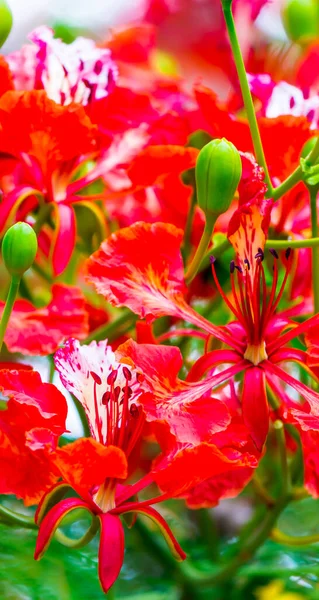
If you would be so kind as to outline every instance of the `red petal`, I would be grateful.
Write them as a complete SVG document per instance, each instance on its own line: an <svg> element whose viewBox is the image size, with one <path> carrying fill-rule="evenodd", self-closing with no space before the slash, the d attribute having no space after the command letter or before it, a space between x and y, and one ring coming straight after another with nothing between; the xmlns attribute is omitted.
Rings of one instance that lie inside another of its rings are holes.
<svg viewBox="0 0 319 600"><path fill-rule="evenodd" d="M143 407L148 421L154 421L168 424L171 432L180 442L194 444L211 438L214 433L224 430L230 420L229 411L224 403L210 397L212 388L244 368L246 361L242 361L237 365L205 380L189 383L178 379L178 373L181 367L181 356L179 348L145 344L136 344L133 340L129 340L118 348L117 353L131 358L136 366L140 368L151 390L150 394L143 394L138 398Z"/></svg>
<svg viewBox="0 0 319 600"><path fill-rule="evenodd" d="M123 451L115 446L104 446L92 438L81 438L60 448L56 452L56 464L64 480L68 483L83 496L94 486L98 486L104 482L106 478L126 479L127 475L127 463L125 455Z"/></svg>
<svg viewBox="0 0 319 600"><path fill-rule="evenodd" d="M52 508L44 518L40 526L37 539L35 552L34 556L35 560L40 559L48 547L56 530L65 516L75 509L86 509L91 515L91 512L87 504L81 500L76 498L69 498L61 501Z"/></svg>
<svg viewBox="0 0 319 600"><path fill-rule="evenodd" d="M99 560L98 569L99 577L102 588L106 594L115 582L121 570L124 558L124 534L122 525L119 517L107 513L105 514L100 514L99 517L101 525L101 529L99 551Z"/></svg>
<svg viewBox="0 0 319 600"><path fill-rule="evenodd" d="M191 168L195 166L198 150L194 148L185 148L182 146L166 145L160 146L149 146L138 155L131 163L128 170L128 175L130 178L133 186L150 186L155 184L164 176L175 173L179 175L183 171Z"/></svg>
<svg viewBox="0 0 319 600"><path fill-rule="evenodd" d="M55 222L55 233L52 252L52 262L54 275L60 275L64 270L68 264L75 246L76 234L76 229L75 214L73 208L64 204L59 203L55 205L55 211L56 215Z"/></svg>
<svg viewBox="0 0 319 600"><path fill-rule="evenodd" d="M154 479L162 491L174 496L184 495L191 489L207 480L221 475L236 467L249 466L257 467L257 458L251 454L234 451L229 452L230 456L229 458L224 450L220 450L213 444L202 443L192 448L185 447L167 456L159 458L155 463L152 473Z"/></svg>
<svg viewBox="0 0 319 600"><path fill-rule="evenodd" d="M261 451L264 443L266 439L269 427L269 410L266 393L265 384L265 373L260 367L253 367L246 370L244 377L244 383L242 397L242 403L243 419L258 450Z"/></svg>
<svg viewBox="0 0 319 600"><path fill-rule="evenodd" d="M163 223L150 224L141 222L121 230L103 242L99 250L91 256L87 263L88 280L94 284L98 292L104 295L110 303L116 306L126 306L141 317L150 319L157 317L170 315L184 319L203 329L229 345L236 348L236 340L221 327L217 327L191 309L186 303L184 297L184 274L183 263L180 249L183 232L172 225Z"/></svg>
<svg viewBox="0 0 319 600"><path fill-rule="evenodd" d="M79 288L56 284L52 286L52 299L48 306L40 309L35 308L29 301L18 300L15 304L5 336L5 341L10 352L21 352L25 355L45 355L53 353L66 338L73 336L82 339L88 335L88 317L85 298Z"/></svg>

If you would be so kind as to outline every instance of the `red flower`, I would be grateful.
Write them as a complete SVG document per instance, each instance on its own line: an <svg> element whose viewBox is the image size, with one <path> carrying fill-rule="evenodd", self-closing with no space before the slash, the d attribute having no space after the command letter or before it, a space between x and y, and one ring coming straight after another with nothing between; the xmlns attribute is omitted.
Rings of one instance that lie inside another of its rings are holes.
<svg viewBox="0 0 319 600"><path fill-rule="evenodd" d="M188 375L188 381L197 381L208 371L225 362L233 366L208 378L213 387L241 372L245 374L242 395L242 407L244 420L258 449L262 448L268 431L269 423L266 382L272 390L279 380L295 389L306 402L303 406L288 407L290 412L298 422L306 422L308 413L319 415L319 395L297 380L280 366L281 362L294 361L305 362L306 356L303 351L289 348L288 343L299 335L308 331L319 322L319 314L300 325L275 314L291 268L292 256L288 250L285 258L286 272L278 293L276 289L278 280L277 256L275 252L273 284L270 291L267 290L263 265L265 238L269 222L271 203L257 194L255 199L241 206L234 214L229 226L229 238L236 252L237 259L231 263L231 277L233 300L229 299L222 290L213 271L217 288L236 320L225 327L216 327L187 306L183 294L184 287L182 262L179 247L183 232L163 224L150 225L139 223L110 237L88 261L88 278L112 304L119 306L124 305L143 317L153 318L164 315L171 315L188 321L224 343L230 348L210 352L197 361Z"/></svg>
<svg viewBox="0 0 319 600"><path fill-rule="evenodd" d="M60 392L51 384L42 383L39 374L30 370L0 370L0 388L3 395L9 397L6 410L0 410L0 457L1 463L0 486L0 494L15 494L18 498L22 498L27 506L38 503L44 494L58 480L59 472L53 461L53 455L56 448L58 436L64 432L67 409L66 401Z"/></svg>
<svg viewBox="0 0 319 600"><path fill-rule="evenodd" d="M2 178L2 186L5 193L0 206L0 218L2 230L6 227L9 218L14 218L18 209L20 221L39 206L43 208L45 204L52 205L55 215L55 226L51 251L54 274L60 274L68 263L74 247L76 235L75 214L71 203L85 201L85 196L78 196L72 193L72 181L83 160L95 151L97 130L85 113L82 107L74 105L63 107L48 99L44 91L21 92L9 91L0 100L0 122L1 126L0 139L1 149L5 156L0 163L0 171L10 177Z"/></svg>
<svg viewBox="0 0 319 600"><path fill-rule="evenodd" d="M188 491L205 480L242 465L256 466L256 456L241 456L230 448L224 452L223 448L204 440L213 439L213 432L222 432L231 420L224 404L212 401L210 406L204 401L197 406L197 401L211 386L207 381L196 384L180 382L176 379L181 360L178 348L138 345L131 341L119 347L115 354L105 341L81 347L75 340L71 340L56 353L55 362L65 387L79 400L85 409L93 439L80 439L56 451L56 465L63 479L42 501L37 514L37 521L40 525L35 557L41 556L62 519L71 510L82 506L100 521L101 531L99 558L99 574L102 588L106 593L119 574L123 560L123 531L119 516L129 512L144 514L155 521L165 536L176 558L183 561L185 555L162 517L151 505L173 496L187 495ZM146 418L152 421L156 404L161 414L161 404L170 402L173 409L169 425L177 440L169 433L163 419L159 434L166 450L155 462L150 472L132 485L123 485L134 467L133 455L141 440ZM164 493L157 497L142 501L131 498L155 481ZM204 427L200 409L204 404L208 412L209 431ZM70 485L82 498L62 499ZM188 388L187 404L181 404ZM110 543L114 551L109 552Z"/></svg>

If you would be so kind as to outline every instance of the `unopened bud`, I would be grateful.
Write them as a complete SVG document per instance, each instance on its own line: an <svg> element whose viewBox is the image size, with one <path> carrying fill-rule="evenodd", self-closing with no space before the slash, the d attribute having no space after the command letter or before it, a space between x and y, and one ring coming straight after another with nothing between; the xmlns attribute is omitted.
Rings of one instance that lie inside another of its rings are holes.
<svg viewBox="0 0 319 600"><path fill-rule="evenodd" d="M299 155L303 158L307 158L307 157L313 149L317 143L318 137L315 136L306 141L301 151L301 155Z"/></svg>
<svg viewBox="0 0 319 600"><path fill-rule="evenodd" d="M35 259L38 247L36 234L31 226L23 222L18 222L7 230L2 243L2 256L6 268L11 275L21 277L25 271L29 270Z"/></svg>
<svg viewBox="0 0 319 600"><path fill-rule="evenodd" d="M0 0L0 48L4 44L11 30L13 21L11 11L6 1L7 0Z"/></svg>
<svg viewBox="0 0 319 600"><path fill-rule="evenodd" d="M308 43L317 38L319 31L319 12L317 0L286 0L282 12L283 21L286 32L288 36L292 41L300 43Z"/></svg>
<svg viewBox="0 0 319 600"><path fill-rule="evenodd" d="M230 142L223 138L213 140L203 147L198 156L196 166L196 180L197 200L200 207L204 212L206 216L217 216L227 211L233 198L240 180L242 171L242 165L240 155L235 146Z"/></svg>

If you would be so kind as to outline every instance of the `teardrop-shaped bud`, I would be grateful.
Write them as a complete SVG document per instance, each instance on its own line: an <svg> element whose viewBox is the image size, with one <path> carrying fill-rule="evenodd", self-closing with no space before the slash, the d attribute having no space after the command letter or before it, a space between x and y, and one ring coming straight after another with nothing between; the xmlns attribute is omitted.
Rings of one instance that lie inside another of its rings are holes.
<svg viewBox="0 0 319 600"><path fill-rule="evenodd" d="M22 276L24 272L30 268L34 261L36 256L38 246L36 234L31 226L23 222L18 222L7 230L2 243L2 257L7 270L13 276Z"/></svg>
<svg viewBox="0 0 319 600"><path fill-rule="evenodd" d="M6 40L11 30L13 21L11 9L9 7L6 0L0 0L0 47L2 47Z"/></svg>
<svg viewBox="0 0 319 600"><path fill-rule="evenodd" d="M316 0L286 0L282 10L283 23L288 36L292 41L300 43L308 43L317 38L319 31L319 8Z"/></svg>
<svg viewBox="0 0 319 600"><path fill-rule="evenodd" d="M233 198L240 180L242 171L242 165L240 155L235 146L224 138L213 140L203 147L198 156L196 166L196 180L197 200L200 207L204 212L206 216L217 216L227 211Z"/></svg>

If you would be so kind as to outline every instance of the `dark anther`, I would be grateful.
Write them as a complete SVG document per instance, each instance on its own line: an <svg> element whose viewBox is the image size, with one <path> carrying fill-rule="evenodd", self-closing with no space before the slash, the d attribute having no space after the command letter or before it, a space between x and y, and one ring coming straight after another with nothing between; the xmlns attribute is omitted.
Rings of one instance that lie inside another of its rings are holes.
<svg viewBox="0 0 319 600"><path fill-rule="evenodd" d="M117 401L121 392L121 390L120 386L116 386L114 390L114 392L115 400Z"/></svg>
<svg viewBox="0 0 319 600"><path fill-rule="evenodd" d="M132 396L133 392L132 388L130 387L126 387L122 388L122 390L123 394L127 393L127 397L130 398Z"/></svg>
<svg viewBox="0 0 319 600"><path fill-rule="evenodd" d="M129 381L131 379L132 375L131 371L125 366L123 366L123 374L126 380Z"/></svg>
<svg viewBox="0 0 319 600"><path fill-rule="evenodd" d="M269 251L274 258L277 259L279 258L278 254L276 250L272 248L270 248Z"/></svg>
<svg viewBox="0 0 319 600"><path fill-rule="evenodd" d="M248 270L250 270L250 263L248 259L246 258L245 257L244 262L247 266Z"/></svg>
<svg viewBox="0 0 319 600"><path fill-rule="evenodd" d="M136 378L139 383L141 383L145 380L145 376L141 373L137 373L137 374Z"/></svg>
<svg viewBox="0 0 319 600"><path fill-rule="evenodd" d="M117 377L117 370L113 370L108 376L107 379L107 383L108 385L112 385L114 384Z"/></svg>
<svg viewBox="0 0 319 600"><path fill-rule="evenodd" d="M239 270L237 271L241 273L243 272L242 268L238 265L235 265L235 269Z"/></svg>
<svg viewBox="0 0 319 600"><path fill-rule="evenodd" d="M233 274L235 269L235 264L234 260L231 260L230 263L230 273Z"/></svg>
<svg viewBox="0 0 319 600"><path fill-rule="evenodd" d="M216 261L216 257L212 255L210 257L210 263L211 265L215 263Z"/></svg>
<svg viewBox="0 0 319 600"><path fill-rule="evenodd" d="M291 250L292 251L291 247L288 247L285 252L285 256L287 260L288 260L291 254Z"/></svg>
<svg viewBox="0 0 319 600"><path fill-rule="evenodd" d="M262 249L262 247L261 249L259 246L258 251L255 256L255 259L259 259L258 258L262 261L264 260L264 253Z"/></svg>
<svg viewBox="0 0 319 600"><path fill-rule="evenodd" d="M90 371L90 374L94 380L97 385L101 385L102 381L99 375L92 371Z"/></svg>
<svg viewBox="0 0 319 600"><path fill-rule="evenodd" d="M107 391L103 394L102 399L102 404L105 405L109 402L111 396L109 391Z"/></svg>
<svg viewBox="0 0 319 600"><path fill-rule="evenodd" d="M135 403L132 403L131 407L130 405L130 413L133 418L137 418L139 415L139 408Z"/></svg>

